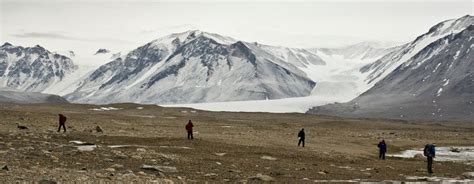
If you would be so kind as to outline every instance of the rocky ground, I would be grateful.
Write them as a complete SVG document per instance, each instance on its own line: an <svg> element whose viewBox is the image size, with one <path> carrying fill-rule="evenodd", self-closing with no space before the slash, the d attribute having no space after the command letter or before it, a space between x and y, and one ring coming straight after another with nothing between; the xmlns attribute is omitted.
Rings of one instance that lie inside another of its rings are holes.
<svg viewBox="0 0 474 184"><path fill-rule="evenodd" d="M376 144L382 137L387 141L389 155L406 149L423 147L426 143L436 142L438 146L474 146L474 124L470 122L426 122L371 119L348 119L302 114L243 113L209 112L183 108L164 108L156 106L132 104L92 105L67 104L63 105L11 105L1 104L0 109L0 168L0 183L26 182L61 183L73 182L84 183L120 183L138 182L153 183L236 182L248 183L266 181L301 183L323 182L328 180L351 181L410 181L427 180L424 158L387 158L387 160L378 160ZM433 177L465 179L471 177L465 173L474 171L474 166L464 163L435 161ZM65 114L68 118L66 133L57 133L57 113ZM195 123L195 140L187 140L184 127L189 118ZM307 139L305 148L297 147L297 133L301 128L305 128ZM29 128L25 130L17 128L17 124ZM101 127L103 133L95 131L97 126Z"/></svg>

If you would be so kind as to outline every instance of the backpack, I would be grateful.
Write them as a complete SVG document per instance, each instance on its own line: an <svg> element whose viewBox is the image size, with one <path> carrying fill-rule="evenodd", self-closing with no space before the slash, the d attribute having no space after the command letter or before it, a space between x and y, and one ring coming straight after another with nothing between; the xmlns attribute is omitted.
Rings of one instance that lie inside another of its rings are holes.
<svg viewBox="0 0 474 184"><path fill-rule="evenodd" d="M426 145L425 146L423 151L423 155L427 157L430 156L430 145L428 144Z"/></svg>

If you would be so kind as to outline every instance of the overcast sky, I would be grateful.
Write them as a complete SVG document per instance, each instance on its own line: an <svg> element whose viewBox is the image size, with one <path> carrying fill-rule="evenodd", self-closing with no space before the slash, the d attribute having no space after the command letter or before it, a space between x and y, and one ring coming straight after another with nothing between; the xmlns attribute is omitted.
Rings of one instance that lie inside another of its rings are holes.
<svg viewBox="0 0 474 184"><path fill-rule="evenodd" d="M248 0L242 1L193 0L163 1L142 0L138 1L126 0L21 0L0 0L0 42L8 41L15 45L31 46L39 44L50 50L73 50L79 55L92 55L98 48L106 48L113 51L130 50L167 34L193 29L222 34L246 41L255 41L266 44L296 47L335 47L363 41L407 42L428 31L431 26L448 19L458 18L467 14L473 15L473 0L448 0L444 1L410 0L383 0L289 1L274 1L268 0L252 1ZM76 62L91 64L85 61Z"/></svg>

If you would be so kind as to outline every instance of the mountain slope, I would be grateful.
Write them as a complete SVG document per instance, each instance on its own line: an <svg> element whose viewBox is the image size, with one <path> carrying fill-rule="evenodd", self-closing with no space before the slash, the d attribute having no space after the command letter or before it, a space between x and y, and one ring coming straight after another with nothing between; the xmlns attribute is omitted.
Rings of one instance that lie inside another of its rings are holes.
<svg viewBox="0 0 474 184"><path fill-rule="evenodd" d="M397 118L406 119L453 120L467 120L472 121L474 117L474 51L474 25L471 24L461 32L450 34L435 41L429 44L403 63L369 90L349 103L328 105L314 108L309 111L309 113L336 115L345 116ZM432 29L436 33L442 33L437 29ZM439 27L439 24L433 28Z"/></svg>
<svg viewBox="0 0 474 184"><path fill-rule="evenodd" d="M455 19L444 21L434 26L426 33L418 37L414 41L400 47L399 49L392 52L386 55L375 62L365 66L359 70L367 76L365 81L372 86L380 80L382 79L399 66L404 63L415 55L421 50L433 42L450 34L458 33L474 23L474 16L467 15L457 19Z"/></svg>
<svg viewBox="0 0 474 184"><path fill-rule="evenodd" d="M352 59L352 60L356 59L361 60L374 59L378 59L383 56L395 50L398 47L392 46L387 46L377 42L363 42L355 44L339 48L322 48L316 49L328 55L339 55L346 59Z"/></svg>
<svg viewBox="0 0 474 184"><path fill-rule="evenodd" d="M30 92L40 92L60 81L75 70L77 69L72 60L65 56L53 53L38 45L31 47L14 46L9 43L4 43L0 48L0 88L7 88Z"/></svg>
<svg viewBox="0 0 474 184"><path fill-rule="evenodd" d="M9 91L0 91L0 103L69 103L67 100L59 96L55 95L46 94L35 92L29 92Z"/></svg>
<svg viewBox="0 0 474 184"><path fill-rule="evenodd" d="M87 77L80 87L72 93L66 96L70 100L77 102L98 103L123 102L152 103L186 103L270 99L304 96L308 96L316 83L309 78L301 70L255 43L248 43L215 34L198 31L189 31L183 33L175 34L155 40L142 46L119 58L100 67ZM320 64L324 62L315 57L295 58L294 63L315 64Z"/></svg>

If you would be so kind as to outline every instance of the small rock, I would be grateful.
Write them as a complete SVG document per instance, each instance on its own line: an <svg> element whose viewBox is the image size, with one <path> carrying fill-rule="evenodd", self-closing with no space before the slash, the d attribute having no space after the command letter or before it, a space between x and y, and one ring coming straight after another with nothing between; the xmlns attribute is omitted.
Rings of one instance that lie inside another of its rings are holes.
<svg viewBox="0 0 474 184"><path fill-rule="evenodd" d="M106 171L110 172L114 172L117 171L113 168L108 168L104 170L106 170Z"/></svg>
<svg viewBox="0 0 474 184"><path fill-rule="evenodd" d="M135 159L140 160L144 158L142 157L137 155L133 155L132 158Z"/></svg>
<svg viewBox="0 0 474 184"><path fill-rule="evenodd" d="M241 173L243 171L232 169L228 171L230 172L237 173Z"/></svg>
<svg viewBox="0 0 474 184"><path fill-rule="evenodd" d="M224 156L228 153L214 153L215 155L220 156Z"/></svg>
<svg viewBox="0 0 474 184"><path fill-rule="evenodd" d="M105 178L106 176L101 173L97 173L94 175L98 178Z"/></svg>
<svg viewBox="0 0 474 184"><path fill-rule="evenodd" d="M451 147L450 150L452 152L458 153L462 151L458 148Z"/></svg>
<svg viewBox="0 0 474 184"><path fill-rule="evenodd" d="M390 166L386 166L386 168L393 170L396 169L394 167Z"/></svg>
<svg viewBox="0 0 474 184"><path fill-rule="evenodd" d="M204 175L206 177L215 177L219 175L215 173L209 173Z"/></svg>
<svg viewBox="0 0 474 184"><path fill-rule="evenodd" d="M47 150L42 150L43 154L51 154L51 152Z"/></svg>
<svg viewBox="0 0 474 184"><path fill-rule="evenodd" d="M9 169L7 165L6 165L2 167L2 170L9 171Z"/></svg>
<svg viewBox="0 0 474 184"><path fill-rule="evenodd" d="M269 182L270 181L275 181L275 179L273 177L266 175L258 173L256 176L249 177L250 180L257 180Z"/></svg>
<svg viewBox="0 0 474 184"><path fill-rule="evenodd" d="M215 163L218 165L222 165L222 163L218 162Z"/></svg>
<svg viewBox="0 0 474 184"><path fill-rule="evenodd" d="M278 160L276 158L269 156L262 156L261 159L270 160L275 161L273 160Z"/></svg>
<svg viewBox="0 0 474 184"><path fill-rule="evenodd" d="M465 172L461 175L464 177L470 179L474 179L474 172Z"/></svg>
<svg viewBox="0 0 474 184"><path fill-rule="evenodd" d="M104 161L109 162L114 162L114 160L109 158L105 158Z"/></svg>
<svg viewBox="0 0 474 184"><path fill-rule="evenodd" d="M177 168L176 167L168 166L158 166L146 165L142 165L140 168L142 169L156 171L167 173L171 173L178 172Z"/></svg>
<svg viewBox="0 0 474 184"><path fill-rule="evenodd" d="M418 153L419 154L415 154L414 157L416 159L424 159L424 156L422 154Z"/></svg>
<svg viewBox="0 0 474 184"><path fill-rule="evenodd" d="M43 179L39 181L38 184L57 184L57 182L49 180L47 180Z"/></svg>
<svg viewBox="0 0 474 184"><path fill-rule="evenodd" d="M119 169L124 168L124 166L120 164L115 164L110 167L113 168Z"/></svg>
<svg viewBox="0 0 474 184"><path fill-rule="evenodd" d="M318 174L323 175L325 175L329 173L329 172L325 170L322 170L318 172Z"/></svg>
<svg viewBox="0 0 474 184"><path fill-rule="evenodd" d="M146 149L144 148L137 148L137 151L140 152L146 152Z"/></svg>
<svg viewBox="0 0 474 184"><path fill-rule="evenodd" d="M281 176L285 174L279 171L272 171L270 174L274 176Z"/></svg>
<svg viewBox="0 0 474 184"><path fill-rule="evenodd" d="M103 129L98 125L96 127L96 132L99 133L103 133Z"/></svg>
<svg viewBox="0 0 474 184"><path fill-rule="evenodd" d="M120 154L116 155L116 158L121 159L128 159L129 157L127 155L123 154Z"/></svg>

